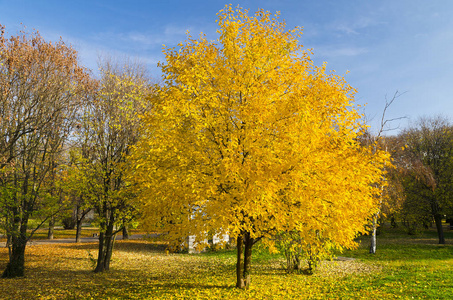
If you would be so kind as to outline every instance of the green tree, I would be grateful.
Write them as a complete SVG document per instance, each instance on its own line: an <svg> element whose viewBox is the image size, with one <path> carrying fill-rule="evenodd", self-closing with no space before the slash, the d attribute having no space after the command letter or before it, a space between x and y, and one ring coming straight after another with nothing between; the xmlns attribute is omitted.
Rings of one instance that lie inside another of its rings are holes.
<svg viewBox="0 0 453 300"><path fill-rule="evenodd" d="M125 179L126 164L125 159L129 152L131 147L138 139L140 132L140 122L138 116L147 106L147 96L150 90L150 86L144 69L141 65L127 62L122 66L115 64L110 60L100 62L101 77L97 93L85 109L85 113L78 134L80 147L77 161L74 165L80 172L79 176L86 188L82 196L97 213L100 231L97 264L94 272L101 272L109 269L116 234L122 229L125 221L131 220L134 216L135 208L130 200L134 195Z"/></svg>
<svg viewBox="0 0 453 300"><path fill-rule="evenodd" d="M406 146L406 168L408 177L405 180L405 189L407 200L411 202L405 205L414 209L414 203L421 202L415 207L430 207L430 213L435 222L439 240L439 244L445 244L442 222L443 215L448 212L447 208L451 206L452 202L451 196L453 177L453 159L453 131L448 119L438 116L439 117L423 118L419 119L415 126L405 130L401 135L405 142Z"/></svg>

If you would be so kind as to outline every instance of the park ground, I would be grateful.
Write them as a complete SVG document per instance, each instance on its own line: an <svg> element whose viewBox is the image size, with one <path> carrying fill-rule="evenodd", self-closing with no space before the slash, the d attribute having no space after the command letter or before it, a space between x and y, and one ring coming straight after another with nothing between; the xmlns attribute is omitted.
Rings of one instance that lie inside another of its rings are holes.
<svg viewBox="0 0 453 300"><path fill-rule="evenodd" d="M96 274L92 272L97 246L96 242L57 244L36 244L26 249L26 277L0 280L0 299L453 299L453 231L446 231L447 245L438 245L435 231L431 228L415 236L409 236L400 229L383 228L378 238L378 250L376 255L368 254L368 237L360 237L360 248L337 255L344 257L353 257L353 260L344 259L324 262L314 275L287 274L282 266L284 261L280 255L271 254L260 245L254 251L251 289L244 291L235 288L235 250L226 250L196 254L170 254L165 251L165 242L150 240L117 240L110 272ZM6 248L0 248L0 269L6 266L8 254ZM86 236L90 235L90 231L85 231Z"/></svg>

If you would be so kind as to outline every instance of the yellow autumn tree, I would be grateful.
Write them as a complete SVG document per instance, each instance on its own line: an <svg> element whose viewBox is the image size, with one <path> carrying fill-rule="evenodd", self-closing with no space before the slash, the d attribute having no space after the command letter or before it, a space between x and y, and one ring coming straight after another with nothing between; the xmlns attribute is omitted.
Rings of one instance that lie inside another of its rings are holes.
<svg viewBox="0 0 453 300"><path fill-rule="evenodd" d="M237 241L237 288L248 287L252 246L261 239L271 243L274 233L296 231L304 241L319 239L319 235L342 247L353 247L353 237L363 230L368 218L376 205L377 184L381 181L383 165L388 159L387 155L359 145L357 137L363 125L353 103L354 90L341 77L326 73L325 66L315 68L309 55L298 42L301 35L301 29L285 30L285 23L279 20L279 14L274 15L261 10L250 16L247 10L227 6L218 14L219 38L215 41L208 41L203 34L197 39L190 37L176 48L165 48L166 63L161 64L164 83L153 109L143 117L145 133L131 157L134 165L133 179L140 189L144 225L151 229L158 227L169 231L169 238L176 240L195 234L199 243L209 235L226 233Z"/></svg>

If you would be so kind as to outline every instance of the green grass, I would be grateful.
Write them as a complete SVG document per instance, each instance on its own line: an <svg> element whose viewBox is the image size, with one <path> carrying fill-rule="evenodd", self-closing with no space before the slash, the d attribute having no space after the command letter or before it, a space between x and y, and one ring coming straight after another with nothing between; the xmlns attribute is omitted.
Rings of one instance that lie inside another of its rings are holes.
<svg viewBox="0 0 453 300"><path fill-rule="evenodd" d="M378 238L378 249L375 255L368 254L369 237L360 237L361 245L358 249L344 252L341 256L355 257L353 261L324 262L314 275L286 274L281 265L283 261L280 257L269 253L261 245L256 248L253 255L252 286L248 291L235 290L235 250L225 250L192 255L186 254L165 254L165 244L149 241L119 241L116 246L110 272L103 274L92 274L89 254L96 255L96 243L31 246L27 250L26 278L0 280L0 298L11 299L228 299L447 299L453 298L453 233L446 231L447 245L438 245L436 233L431 229L417 236L408 236L400 229L384 228ZM0 249L0 268L4 268L7 260L7 249Z"/></svg>

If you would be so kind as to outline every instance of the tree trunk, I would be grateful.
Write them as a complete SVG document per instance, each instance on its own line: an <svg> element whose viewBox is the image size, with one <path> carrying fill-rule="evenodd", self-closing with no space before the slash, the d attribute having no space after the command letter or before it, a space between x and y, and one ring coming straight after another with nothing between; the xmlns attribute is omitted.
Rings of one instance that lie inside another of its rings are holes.
<svg viewBox="0 0 453 300"><path fill-rule="evenodd" d="M394 215L392 215L391 218L391 224L392 228L397 228L398 226L395 219Z"/></svg>
<svg viewBox="0 0 453 300"><path fill-rule="evenodd" d="M250 237L250 233L247 232L237 237L237 261L236 270L237 280L236 287L242 289L248 289L250 285L250 273L251 267L252 247L254 243L254 239Z"/></svg>
<svg viewBox="0 0 453 300"><path fill-rule="evenodd" d="M90 209L82 209L80 205L78 204L76 207L76 243L80 243L81 241L81 233L83 221L85 220L85 216L92 210Z"/></svg>
<svg viewBox="0 0 453 300"><path fill-rule="evenodd" d="M113 251L113 247L115 240L115 236L110 236L110 237L106 242L106 251L104 267L105 271L108 271Z"/></svg>
<svg viewBox="0 0 453 300"><path fill-rule="evenodd" d="M104 237L105 233L104 232L100 232L99 237L98 254L97 263L96 267L94 271L95 273L104 271L104 265L103 265L105 258L104 259L105 254L104 249Z"/></svg>
<svg viewBox="0 0 453 300"><path fill-rule="evenodd" d="M22 220L15 219L15 226L16 230L13 229L11 236L11 244L9 250L10 255L8 264L2 275L2 278L7 278L24 277L25 250L27 241L26 233L28 225L28 216L24 216ZM20 228L19 232L15 231L18 229L20 222Z"/></svg>
<svg viewBox="0 0 453 300"><path fill-rule="evenodd" d="M13 238L12 248L10 260L7 265L7 266L2 275L2 278L7 278L24 277L24 267L25 255L26 241L19 241Z"/></svg>
<svg viewBox="0 0 453 300"><path fill-rule="evenodd" d="M55 218L53 217L51 217L49 221L49 225L48 234L47 238L51 240L54 239L54 234Z"/></svg>
<svg viewBox="0 0 453 300"><path fill-rule="evenodd" d="M105 232L101 232L99 238L99 249L98 254L97 265L94 271L95 273L107 271L109 270L109 266L112 255L113 248L115 237L113 233L113 221L107 226L107 230Z"/></svg>
<svg viewBox="0 0 453 300"><path fill-rule="evenodd" d="M7 239L5 247L8 248L10 248L11 242L12 244L12 239L11 234L7 233Z"/></svg>
<svg viewBox="0 0 453 300"><path fill-rule="evenodd" d="M435 198L430 198L431 208L432 215L433 215L437 231L439 240L439 244L445 244L445 240L443 231L442 220L442 214L439 212L441 211L438 203Z"/></svg>
<svg viewBox="0 0 453 300"><path fill-rule="evenodd" d="M122 239L124 240L128 240L129 238L129 234L128 229L126 224L124 224L122 231L122 237L123 235Z"/></svg>
<svg viewBox="0 0 453 300"><path fill-rule="evenodd" d="M434 215L434 218L438 235L439 240L439 244L445 244L445 240L443 231L442 220L442 215L437 213L437 214Z"/></svg>
<svg viewBox="0 0 453 300"><path fill-rule="evenodd" d="M76 225L76 243L80 243L81 241L81 237L82 223L83 219L82 219L78 217L77 216Z"/></svg>
<svg viewBox="0 0 453 300"><path fill-rule="evenodd" d="M377 215L373 216L372 224L371 237L371 243L369 253L371 254L375 254L376 252L376 240L377 222Z"/></svg>
<svg viewBox="0 0 453 300"><path fill-rule="evenodd" d="M243 276L245 283L245 289L248 289L250 285L250 275L251 265L252 251L252 247L254 243L254 239L250 237L250 233L248 231L245 235L245 239L244 260L244 271Z"/></svg>
<svg viewBox="0 0 453 300"><path fill-rule="evenodd" d="M245 283L243 279L243 275L244 267L242 257L244 249L244 240L242 235L237 236L237 261L236 270L237 280L236 287L242 289L246 288L245 287Z"/></svg>

